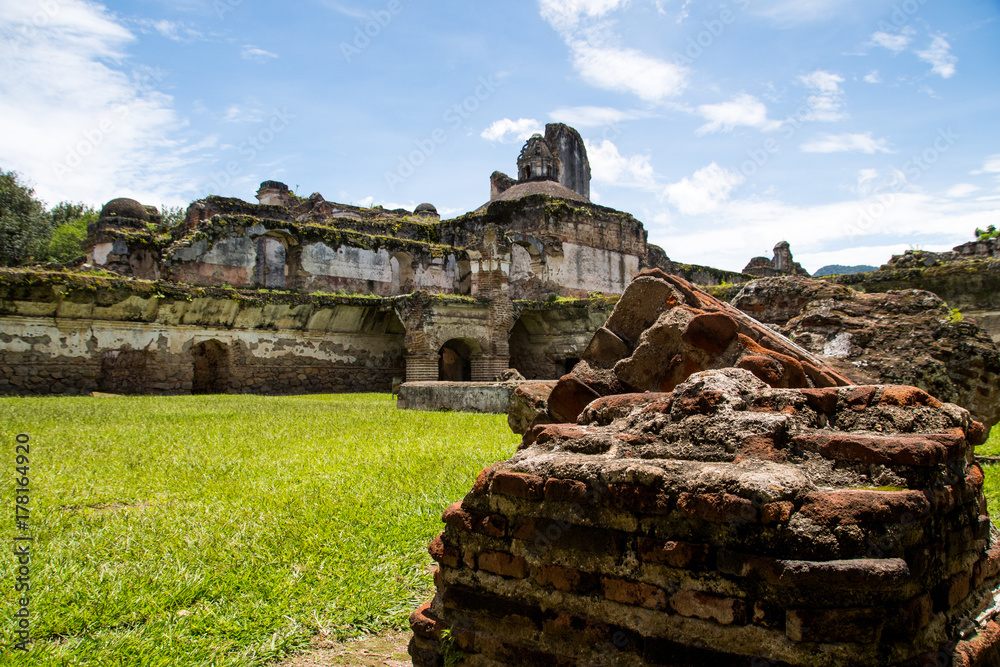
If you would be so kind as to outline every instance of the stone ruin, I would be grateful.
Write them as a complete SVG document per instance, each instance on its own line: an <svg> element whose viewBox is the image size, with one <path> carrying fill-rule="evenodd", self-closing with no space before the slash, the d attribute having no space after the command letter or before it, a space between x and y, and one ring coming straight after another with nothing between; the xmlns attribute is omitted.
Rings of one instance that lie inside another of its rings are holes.
<svg viewBox="0 0 1000 667"><path fill-rule="evenodd" d="M799 263L795 262L790 249L790 244L786 241L780 241L773 249L774 255L772 259L761 256L752 258L744 269L742 273L759 277L770 277L786 275L797 275L808 276L809 274Z"/></svg>
<svg viewBox="0 0 1000 667"><path fill-rule="evenodd" d="M444 511L445 530L428 548L438 565L434 599L411 614L413 665L746 665L750 666L989 665L1000 664L1000 634L995 597L1000 581L1000 548L986 510L983 472L973 457L987 430L965 410L907 385L849 385L836 372L790 342L675 277L651 271L635 279L575 370L555 387L582 403L581 386L594 393L578 413L571 401L554 400L566 423L534 423L514 456L483 471L467 496Z"/></svg>

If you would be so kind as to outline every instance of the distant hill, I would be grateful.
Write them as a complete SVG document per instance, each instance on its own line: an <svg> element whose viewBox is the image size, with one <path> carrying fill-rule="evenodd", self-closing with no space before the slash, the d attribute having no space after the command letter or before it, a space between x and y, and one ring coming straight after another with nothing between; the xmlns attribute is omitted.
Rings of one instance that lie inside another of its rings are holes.
<svg viewBox="0 0 1000 667"><path fill-rule="evenodd" d="M849 274L875 271L878 267L866 265L845 266L841 265L827 265L817 270L812 277L819 277L829 275Z"/></svg>

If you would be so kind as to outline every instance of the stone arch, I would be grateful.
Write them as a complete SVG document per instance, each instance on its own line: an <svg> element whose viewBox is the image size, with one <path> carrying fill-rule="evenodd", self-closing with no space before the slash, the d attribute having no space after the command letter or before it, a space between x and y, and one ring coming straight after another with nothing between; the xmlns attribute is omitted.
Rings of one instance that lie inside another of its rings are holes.
<svg viewBox="0 0 1000 667"><path fill-rule="evenodd" d="M392 255L390 260L391 272L391 294L395 295L412 293L416 288L414 265L414 259L410 254L404 251L399 251Z"/></svg>
<svg viewBox="0 0 1000 667"><path fill-rule="evenodd" d="M230 350L228 345L216 339L212 339L195 344L192 348L193 365L192 394L212 394L227 393L230 388L231 370Z"/></svg>
<svg viewBox="0 0 1000 667"><path fill-rule="evenodd" d="M439 381L467 382L472 380L472 357L482 355L482 349L478 342L469 338L453 338L443 344L438 352L439 360L439 372L438 377Z"/></svg>

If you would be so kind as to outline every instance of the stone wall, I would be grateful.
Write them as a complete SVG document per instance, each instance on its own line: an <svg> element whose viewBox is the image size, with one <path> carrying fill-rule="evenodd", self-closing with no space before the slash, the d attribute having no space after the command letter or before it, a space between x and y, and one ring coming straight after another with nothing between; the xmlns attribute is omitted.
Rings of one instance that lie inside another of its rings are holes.
<svg viewBox="0 0 1000 667"><path fill-rule="evenodd" d="M345 299L273 298L270 302L253 295L223 290L166 290L164 285L137 281L33 276L6 272L0 285L0 394L83 394L95 391L139 394L246 393L277 394L325 392L390 391L393 379L405 375L404 329L389 303Z"/></svg>

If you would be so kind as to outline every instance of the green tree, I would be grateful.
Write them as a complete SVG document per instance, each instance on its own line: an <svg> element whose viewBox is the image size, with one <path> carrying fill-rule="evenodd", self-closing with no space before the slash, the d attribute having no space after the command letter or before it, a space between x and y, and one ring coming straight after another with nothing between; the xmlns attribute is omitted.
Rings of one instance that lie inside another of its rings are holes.
<svg viewBox="0 0 1000 667"><path fill-rule="evenodd" d="M171 206L161 205L160 210L162 218L162 222L159 229L163 232L168 232L172 229L182 224L186 218L186 211L183 207L177 206L169 207Z"/></svg>
<svg viewBox="0 0 1000 667"><path fill-rule="evenodd" d="M98 220L98 212L94 207L80 203L61 202L47 212L51 222L51 235L46 244L41 260L68 264L83 257L84 253L83 244L87 235L87 225Z"/></svg>
<svg viewBox="0 0 1000 667"><path fill-rule="evenodd" d="M42 202L35 197L33 189L19 182L19 175L14 171L6 172L0 170L0 266L17 266L32 262L43 252L51 232L51 218L45 214Z"/></svg>

